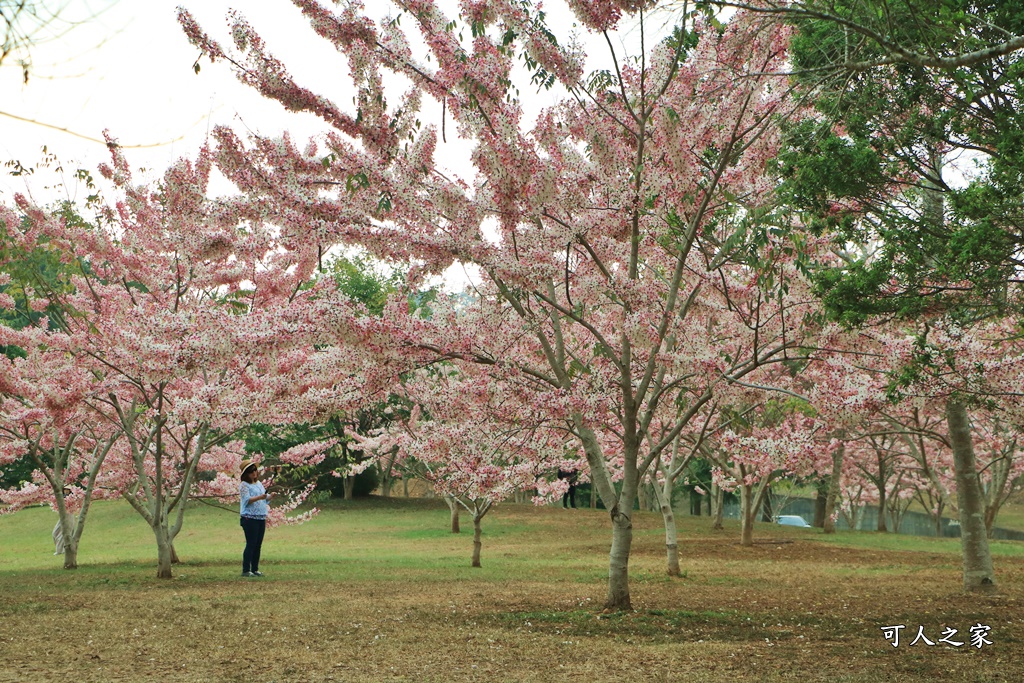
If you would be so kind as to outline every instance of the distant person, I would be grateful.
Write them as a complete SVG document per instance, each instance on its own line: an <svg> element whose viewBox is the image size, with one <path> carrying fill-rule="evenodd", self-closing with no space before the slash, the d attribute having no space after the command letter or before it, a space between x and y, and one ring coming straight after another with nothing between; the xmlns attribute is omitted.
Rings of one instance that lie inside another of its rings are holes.
<svg viewBox="0 0 1024 683"><path fill-rule="evenodd" d="M576 509L575 496L577 486L578 474L576 471L560 470L558 472L557 478L567 480L569 485L567 490L563 495L563 507Z"/></svg>
<svg viewBox="0 0 1024 683"><path fill-rule="evenodd" d="M64 545L63 530L61 521L59 518L52 532L52 536L55 548L54 555L59 555L64 553Z"/></svg>
<svg viewBox="0 0 1024 683"><path fill-rule="evenodd" d="M62 522L58 512L58 520L52 532L52 537L55 548L54 556L64 554L65 547L63 528ZM66 501L72 492L70 488L65 487L61 490Z"/></svg>
<svg viewBox="0 0 1024 683"><path fill-rule="evenodd" d="M246 543L243 554L242 577L262 577L263 573L258 570L262 546L271 496L259 480L259 466L250 460L244 460L241 464L240 503L240 524L243 529Z"/></svg>

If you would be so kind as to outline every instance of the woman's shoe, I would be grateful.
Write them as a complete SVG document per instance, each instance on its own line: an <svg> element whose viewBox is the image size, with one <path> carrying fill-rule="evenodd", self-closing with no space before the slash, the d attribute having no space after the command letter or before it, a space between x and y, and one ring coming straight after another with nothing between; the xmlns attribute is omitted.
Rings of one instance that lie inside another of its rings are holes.
<svg viewBox="0 0 1024 683"><path fill-rule="evenodd" d="M263 577L264 575L262 572L258 571L254 571L249 573L249 575L253 577Z"/></svg>

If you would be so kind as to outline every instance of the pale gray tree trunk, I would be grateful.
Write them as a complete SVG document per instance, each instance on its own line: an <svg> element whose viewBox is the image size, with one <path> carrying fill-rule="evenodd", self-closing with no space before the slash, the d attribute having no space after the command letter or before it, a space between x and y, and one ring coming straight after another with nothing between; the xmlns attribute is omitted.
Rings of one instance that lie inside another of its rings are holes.
<svg viewBox="0 0 1024 683"><path fill-rule="evenodd" d="M379 478L381 493L382 497L391 497L396 477L397 446L388 452L386 459L378 460L377 467L379 474Z"/></svg>
<svg viewBox="0 0 1024 683"><path fill-rule="evenodd" d="M64 493L66 485L67 467L78 436L71 437L63 448L56 448L54 452L55 458L52 470L48 468L46 463L40 456L37 442L31 445L30 455L52 488L55 498L63 547L57 550L64 555L64 569L78 569L77 556L88 513L90 508L96 480L106 456L119 437L117 435L109 437L105 442L97 443L93 451L93 459L86 477L80 484L83 488L81 507L77 515L72 514L68 509Z"/></svg>
<svg viewBox="0 0 1024 683"><path fill-rule="evenodd" d="M91 505L93 489L96 476L99 471L102 457L94 463L87 481L85 493L81 508L76 516L70 515L62 505L63 510L61 514L62 525L63 529L71 529L70 539L67 533L64 538L65 546L64 569L77 569L77 556L80 545L80 540L84 531L86 519ZM112 444L113 440L107 443Z"/></svg>
<svg viewBox="0 0 1024 683"><path fill-rule="evenodd" d="M609 559L609 582L608 593L605 608L616 610L631 610L631 601L628 580L628 568L632 539L632 522L631 515L615 511L612 515L612 541Z"/></svg>
<svg viewBox="0 0 1024 683"><path fill-rule="evenodd" d="M832 456L832 468L830 473L828 490L826 498L823 525L823 533L830 534L835 533L835 513L839 495L841 474L845 448L844 444L840 444Z"/></svg>
<svg viewBox="0 0 1024 683"><path fill-rule="evenodd" d="M724 505L724 490L716 484L713 484L711 497L713 505L712 516L713 520L712 525L712 529L719 530L723 529Z"/></svg>
<svg viewBox="0 0 1024 683"><path fill-rule="evenodd" d="M343 492L344 500L352 500L354 496L353 495L355 479L355 476L349 475L344 478L343 485Z"/></svg>
<svg viewBox="0 0 1024 683"><path fill-rule="evenodd" d="M461 532L459 516L459 502L452 496L445 496L444 499L450 510L450 527L451 533L456 534Z"/></svg>
<svg viewBox="0 0 1024 683"><path fill-rule="evenodd" d="M766 493L769 489L767 480L755 485L740 485L741 499L741 546L753 546L753 531L755 522Z"/></svg>
<svg viewBox="0 0 1024 683"><path fill-rule="evenodd" d="M964 590L974 592L990 592L995 590L994 570L988 543L988 535L985 526L985 506L977 473L970 425L965 405L954 400L947 400L946 414L957 484L957 497L961 530L961 540Z"/></svg>
<svg viewBox="0 0 1024 683"><path fill-rule="evenodd" d="M157 578L172 578L173 548L166 525L160 524L153 528L156 540L158 551L158 559Z"/></svg>
<svg viewBox="0 0 1024 683"><path fill-rule="evenodd" d="M61 531L63 535L63 545L64 569L77 569L78 538L81 535L76 533L74 518L71 514L66 512L60 513L60 519ZM67 533L70 528L71 532Z"/></svg>
<svg viewBox="0 0 1024 683"><path fill-rule="evenodd" d="M753 528L757 511L757 507L754 502L753 485L742 484L740 487L741 501L740 511L741 531L741 546L753 546Z"/></svg>
<svg viewBox="0 0 1024 683"><path fill-rule="evenodd" d="M64 550L64 559L63 568L69 570L78 569L77 558L78 548L76 544L72 543L65 543Z"/></svg>
<svg viewBox="0 0 1024 683"><path fill-rule="evenodd" d="M627 438L624 447L624 472L620 492L616 493L603 460L603 454L594 432L583 424L582 416L574 415L575 426L587 456L593 484L596 488L609 513L612 524L612 540L609 558L609 582L605 609L619 611L632 609L628 581L628 565L632 540L632 507L635 500L640 477L636 468L638 444L634 438Z"/></svg>
<svg viewBox="0 0 1024 683"><path fill-rule="evenodd" d="M666 477L663 490L659 493L657 487L653 488L657 503L662 514L665 533L666 556L667 562L667 575L672 576L681 576L679 560L677 531L672 503L672 480Z"/></svg>

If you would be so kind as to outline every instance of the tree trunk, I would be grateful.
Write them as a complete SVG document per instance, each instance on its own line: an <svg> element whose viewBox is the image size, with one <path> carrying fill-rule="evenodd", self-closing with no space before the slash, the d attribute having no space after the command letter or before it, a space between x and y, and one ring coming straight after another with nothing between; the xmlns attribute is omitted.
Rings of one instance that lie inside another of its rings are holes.
<svg viewBox="0 0 1024 683"><path fill-rule="evenodd" d="M481 567L480 559L482 542L481 539L482 532L481 525L481 521L482 517L474 514L473 521L474 530L473 543L472 567Z"/></svg>
<svg viewBox="0 0 1024 683"><path fill-rule="evenodd" d="M172 564L180 564L180 559L177 553L172 541L170 550L171 554L171 560Z"/></svg>
<svg viewBox="0 0 1024 683"><path fill-rule="evenodd" d="M632 521L630 515L620 512L616 509L612 513L612 541L610 553L608 598L604 607L609 610L623 611L632 610L628 579L628 564L630 555L632 538Z"/></svg>
<svg viewBox="0 0 1024 683"><path fill-rule="evenodd" d="M903 501L897 494L889 497L889 520L892 524L892 533L899 534L905 514L909 504Z"/></svg>
<svg viewBox="0 0 1024 683"><path fill-rule="evenodd" d="M753 490L753 486L744 484L740 486L741 500L741 508L740 512L741 524L741 545L748 547L753 546L753 527L757 511L754 499Z"/></svg>
<svg viewBox="0 0 1024 683"><path fill-rule="evenodd" d="M590 509L596 509L597 497L597 488L591 483L590 496Z"/></svg>
<svg viewBox="0 0 1024 683"><path fill-rule="evenodd" d="M761 521L766 522L773 522L774 514L771 496L771 488L766 486L763 491L762 496L763 498L761 506Z"/></svg>
<svg viewBox="0 0 1024 683"><path fill-rule="evenodd" d="M823 533L828 534L835 533L835 514L839 496L840 482L844 455L845 445L841 443L832 455L832 468L829 477L829 484L825 504L823 524Z"/></svg>
<svg viewBox="0 0 1024 683"><path fill-rule="evenodd" d="M384 497L391 497L391 492L393 487L394 481L393 477L385 477L381 482L381 495Z"/></svg>
<svg viewBox="0 0 1024 683"><path fill-rule="evenodd" d="M712 525L712 529L719 530L723 529L724 503L724 490L717 485L712 485L712 499L714 508L712 512L713 521Z"/></svg>
<svg viewBox="0 0 1024 683"><path fill-rule="evenodd" d="M75 532L75 523L72 514L61 515L61 526L62 532L66 529L72 529L71 533L63 534L63 549L64 561L63 568L67 570L78 569L77 558L78 544L80 534Z"/></svg>
<svg viewBox="0 0 1024 683"><path fill-rule="evenodd" d="M64 569L70 570L78 568L77 561L78 541L80 534L75 533L75 523L74 518L69 512L64 514L60 514L60 525L63 541ZM68 534L65 530L71 530Z"/></svg>
<svg viewBox="0 0 1024 683"><path fill-rule="evenodd" d="M402 477L403 487L403 494L405 498L409 498L408 477Z"/></svg>
<svg viewBox="0 0 1024 683"><path fill-rule="evenodd" d="M343 488L344 500L349 501L353 499L353 492L354 490L355 476L345 476L343 483Z"/></svg>
<svg viewBox="0 0 1024 683"><path fill-rule="evenodd" d="M651 512L660 511L659 495L656 489L657 487L657 482L653 478L644 486L647 490L647 496L646 500L647 504L646 510Z"/></svg>
<svg viewBox="0 0 1024 683"><path fill-rule="evenodd" d="M459 511L459 504L454 497L446 496L445 500L450 509L450 525L451 533L456 534L461 532L460 528Z"/></svg>
<svg viewBox="0 0 1024 683"><path fill-rule="evenodd" d="M995 503L985 506L984 522L985 524L987 538L992 539L993 536L994 522L1000 508L998 504Z"/></svg>
<svg viewBox="0 0 1024 683"><path fill-rule="evenodd" d="M690 516L700 516L701 512L701 495L695 490L691 490L689 495L690 509Z"/></svg>
<svg viewBox="0 0 1024 683"><path fill-rule="evenodd" d="M827 479L823 478L818 480L816 488L816 492L813 519L812 526L818 528L824 528L825 511L826 507L829 484Z"/></svg>
<svg viewBox="0 0 1024 683"><path fill-rule="evenodd" d="M637 444L633 436L627 435L623 457L625 467L621 487L618 493L610 478L600 445L593 431L584 425L581 414L575 413L573 417L576 432L581 439L590 467L592 485L596 487L610 515L612 524L612 540L609 558L609 574L608 593L604 609L616 611L632 610L628 581L628 564L632 540L632 512L641 473L637 471Z"/></svg>
<svg viewBox="0 0 1024 683"><path fill-rule="evenodd" d="M660 494L656 486L652 486L653 497L662 514L665 533L667 560L667 575L672 576L681 576L679 562L677 536L677 532L672 504L672 479L666 476L663 489Z"/></svg>
<svg viewBox="0 0 1024 683"><path fill-rule="evenodd" d="M158 548L158 561L157 578L168 579L172 578L172 569L173 547L172 541L169 537L168 529L163 525L158 525L153 529L155 534Z"/></svg>
<svg viewBox="0 0 1024 683"><path fill-rule="evenodd" d="M63 568L67 570L78 569L77 560L77 543L73 541L68 543L65 543L64 550L64 563Z"/></svg>
<svg viewBox="0 0 1024 683"><path fill-rule="evenodd" d="M884 481L878 488L879 492L878 513L876 530L880 532L888 532L886 521L886 504L887 502Z"/></svg>
<svg viewBox="0 0 1024 683"><path fill-rule="evenodd" d="M995 590L994 574L984 517L984 503L976 468L972 437L966 407L962 404L949 399L946 405L946 415L955 468L961 536L964 590L974 592L990 592Z"/></svg>
<svg viewBox="0 0 1024 683"><path fill-rule="evenodd" d="M662 502L661 507L664 523L666 544L667 562L667 574L670 576L680 576L681 572L679 562L677 538L677 531L673 511L670 504Z"/></svg>

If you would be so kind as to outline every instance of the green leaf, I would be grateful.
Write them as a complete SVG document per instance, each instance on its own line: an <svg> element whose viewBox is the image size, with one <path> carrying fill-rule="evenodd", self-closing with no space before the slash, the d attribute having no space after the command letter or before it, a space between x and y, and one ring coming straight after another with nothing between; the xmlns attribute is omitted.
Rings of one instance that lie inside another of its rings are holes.
<svg viewBox="0 0 1024 683"><path fill-rule="evenodd" d="M360 189L369 187L370 182L366 174L362 172L349 175L346 181L346 188L350 194L355 194Z"/></svg>

